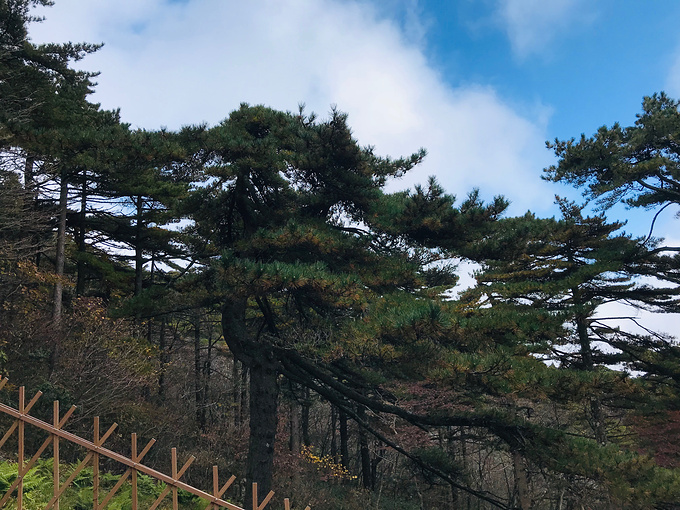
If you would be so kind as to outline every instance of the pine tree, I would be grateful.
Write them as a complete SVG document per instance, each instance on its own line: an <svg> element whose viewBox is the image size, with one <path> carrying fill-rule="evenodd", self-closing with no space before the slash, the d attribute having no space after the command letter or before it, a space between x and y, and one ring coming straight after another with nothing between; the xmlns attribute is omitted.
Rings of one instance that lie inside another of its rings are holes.
<svg viewBox="0 0 680 510"><path fill-rule="evenodd" d="M584 135L578 140L555 141L547 144L555 153L559 160L557 164L546 169L545 179L552 181L568 183L583 189L584 196L597 200L606 209L621 201L632 207L666 207L670 204L680 204L680 180L678 176L678 165L680 161L680 147L677 142L680 137L680 101L671 99L664 92L643 98L642 110L633 126L623 128L617 123L610 128L602 126L595 135L589 138Z"/></svg>
<svg viewBox="0 0 680 510"><path fill-rule="evenodd" d="M244 105L208 134L205 152L207 181L186 201L195 223L190 229L206 267L206 283L220 299L223 335L234 355L250 371L250 440L247 480L258 482L267 491L271 478L278 395L278 373L322 394L363 424L362 411L367 403L383 399L359 369L393 348L365 335L357 340L357 324L379 320L372 311L392 304L417 306L419 296L428 302L456 281L451 268L442 262L451 255L435 243L445 239L451 246L463 244L468 227L471 232L497 217L507 205L501 199L485 207L475 194L458 209L435 182L411 192L386 195L381 191L388 177L400 176L423 158L424 151L399 161L376 157L370 148L361 148L352 137L344 115L332 110L329 120L319 123L313 118Z"/></svg>
<svg viewBox="0 0 680 510"><path fill-rule="evenodd" d="M510 336L527 347L529 351L566 369L589 372L623 361L618 348L634 342L636 335L622 331L611 322L619 317L603 317L600 311L602 306L613 303L635 305L652 310L662 311L675 305L678 293L676 289L658 288L639 282L639 277L653 275L656 257L639 240L618 232L623 225L619 222L608 223L604 216L584 217L581 207L565 200L558 200L563 218L540 220L529 214L522 218L503 220L497 225L500 230L489 247L477 246L482 251L489 250L483 269L477 276L478 286L468 292L466 298L476 302L482 317L507 316L515 329ZM598 389L594 386L591 401L593 431L598 442L606 443L606 429ZM619 396L613 392L610 399L615 402ZM616 374L612 374L611 380L616 380Z"/></svg>
<svg viewBox="0 0 680 510"><path fill-rule="evenodd" d="M680 248L657 242L652 237L657 216L669 206L680 203L680 181L678 177L680 125L680 102L669 97L664 92L643 98L642 110L633 126L621 127L618 123L609 128L603 125L593 137L581 136L580 140L556 141L548 146L553 149L559 159L558 164L547 168L545 178L552 181L569 183L583 190L584 196L596 200L604 210L621 201L628 206L656 210L648 237L644 242L645 248L659 255L643 274L656 280L661 285L675 288L679 285L680 258L676 255ZM648 334L620 339L615 345L626 353L626 360L637 370L644 371L647 378L665 386L678 387L678 355L672 340L650 330ZM666 312L677 312L677 301L671 300L662 309Z"/></svg>

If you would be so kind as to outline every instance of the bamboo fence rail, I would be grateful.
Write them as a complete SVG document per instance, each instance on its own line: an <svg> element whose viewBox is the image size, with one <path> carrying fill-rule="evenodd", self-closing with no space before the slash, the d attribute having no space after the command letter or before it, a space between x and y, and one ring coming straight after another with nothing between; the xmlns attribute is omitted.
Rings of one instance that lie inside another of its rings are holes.
<svg viewBox="0 0 680 510"><path fill-rule="evenodd" d="M16 493L17 510L23 510L23 482L26 475L51 444L53 452L53 497L42 510L59 510L60 498L82 470L91 462L93 470L93 510L104 510L115 494L130 477L131 487L131 510L139 510L137 477L140 472L167 485L147 510L155 510L171 492L173 510L179 510L178 491L182 489L209 502L205 510L224 508L231 510L246 510L221 498L237 478L232 475L220 488L218 466L212 467L213 487L212 495L179 480L195 459L192 455L178 470L176 447L171 450L171 476L140 463L155 443L155 439L151 439L142 450L138 451L137 436L133 433L131 437L131 459L102 446L118 426L113 424L100 436L99 416L94 418L93 442L63 430L64 426L77 407L73 406L60 418L59 401L53 401L53 424L47 423L28 414L43 393L37 392L29 402L25 403L25 388L19 387L18 409L0 403L0 412L16 419L0 440L0 449L16 431L18 435L17 476L0 500L0 510L9 502L12 494ZM62 439L82 447L88 452L66 480L61 484L59 461L59 446ZM102 499L100 480L99 462L102 456L128 467L117 482ZM26 424L46 431L49 435L29 460L25 460L25 430ZM271 490L260 503L256 483L252 483L252 510L265 510L275 493ZM284 501L284 510L291 510L290 501L287 497ZM0 391L9 379L0 377ZM308 505L305 510L311 510Z"/></svg>

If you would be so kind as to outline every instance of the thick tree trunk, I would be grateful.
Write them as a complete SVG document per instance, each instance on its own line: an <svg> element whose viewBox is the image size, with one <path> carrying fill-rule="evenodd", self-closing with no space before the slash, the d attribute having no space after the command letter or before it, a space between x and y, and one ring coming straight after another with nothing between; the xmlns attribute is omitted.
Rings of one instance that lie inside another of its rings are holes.
<svg viewBox="0 0 680 510"><path fill-rule="evenodd" d="M222 327L225 339L234 356L242 361L245 366L242 375L246 373L247 365L250 381L249 388L250 397L249 446L246 470L246 483L245 508L253 508L251 485L255 481L258 485L259 498L263 499L271 489L273 473L274 450L277 427L277 412L279 392L277 363L270 349L250 339L246 328L245 315L247 302L245 298L225 299L222 308Z"/></svg>
<svg viewBox="0 0 680 510"><path fill-rule="evenodd" d="M531 499L522 454L515 449L512 454L515 477L515 485L521 510L530 510L531 506Z"/></svg>
<svg viewBox="0 0 680 510"><path fill-rule="evenodd" d="M34 190L34 198L38 199L37 198L37 193L35 190L35 186L33 170L35 162L35 158L32 156L27 156L25 160L24 171L24 186L25 190L29 191Z"/></svg>
<svg viewBox="0 0 680 510"><path fill-rule="evenodd" d="M260 499L264 498L271 489L272 485L274 452L274 448L277 425L277 408L279 392L279 388L276 369L266 360L262 363L254 362L250 369L250 432L246 476L247 485L248 489L253 482L257 482ZM252 508L252 502L251 491L246 490L245 508Z"/></svg>

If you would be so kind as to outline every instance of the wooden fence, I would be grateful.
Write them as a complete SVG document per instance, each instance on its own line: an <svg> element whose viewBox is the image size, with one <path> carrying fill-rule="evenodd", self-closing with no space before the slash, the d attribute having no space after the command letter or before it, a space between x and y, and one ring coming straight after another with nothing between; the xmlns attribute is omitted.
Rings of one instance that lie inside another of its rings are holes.
<svg viewBox="0 0 680 510"><path fill-rule="evenodd" d="M220 488L218 466L213 466L213 491L211 495L180 480L194 460L193 455L178 469L176 448L171 449L171 476L143 465L141 461L155 443L153 438L139 452L136 434L131 435L131 459L102 446L118 426L113 424L100 436L99 417L94 418L93 442L63 430L65 424L77 407L73 406L60 417L59 401L53 402L53 424L44 422L28 414L43 393L39 392L26 404L24 387L19 387L18 409L0 403L0 411L16 419L0 440L0 449L16 431L18 435L18 470L17 477L0 500L0 508L4 507L15 492L18 510L23 510L23 482L26 475L51 444L53 452L53 496L43 510L59 509L60 498L82 470L91 462L93 471L93 510L103 510L126 481L130 478L132 510L139 510L137 478L140 472L166 484L163 490L148 510L155 510L171 492L173 510L179 509L178 490L182 489L209 502L205 510L224 508L231 510L246 510L221 498L237 478L232 475ZM62 439L85 448L88 452L65 481L61 483L59 460L59 446ZM100 482L99 461L102 455L128 468L106 495L102 493ZM25 441L25 430L26 424L46 431L49 435L30 459L26 460ZM265 510L275 493L271 490L263 500L259 502L256 483L252 483L253 510ZM0 377L0 391L9 379ZM287 497L284 501L285 510L290 510L290 502Z"/></svg>

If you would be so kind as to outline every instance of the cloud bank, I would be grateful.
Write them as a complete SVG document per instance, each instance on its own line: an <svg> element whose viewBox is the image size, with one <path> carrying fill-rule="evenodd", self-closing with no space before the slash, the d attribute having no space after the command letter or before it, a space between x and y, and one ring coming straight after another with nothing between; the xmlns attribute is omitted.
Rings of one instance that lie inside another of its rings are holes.
<svg viewBox="0 0 680 510"><path fill-rule="evenodd" d="M484 83L453 89L428 62L421 46L394 21L366 2L331 0L254 0L247 2L200 0L186 2L121 0L62 0L43 12L48 19L31 31L34 41L74 41L105 42L104 48L88 58L81 67L101 71L94 100L106 108L120 108L123 119L135 126L153 129L163 126L174 129L186 124L217 123L243 102L268 105L282 110L296 110L298 103L305 102L308 110L324 115L333 104L349 114L349 121L360 144L374 145L378 154L398 157L425 147L430 154L420 168L391 187L397 190L426 180L428 175L436 175L447 191L462 197L474 187L481 188L483 197L504 193L513 203L512 214L520 214L530 208L540 214L549 213L555 188L540 180L541 169L549 164L551 156L544 147L547 110L539 105L510 105ZM543 8L546 23L575 3L571 0L555 0L557 7ZM515 27L523 26L517 0L505 0L506 12ZM516 36L518 48L528 48L537 35Z"/></svg>

